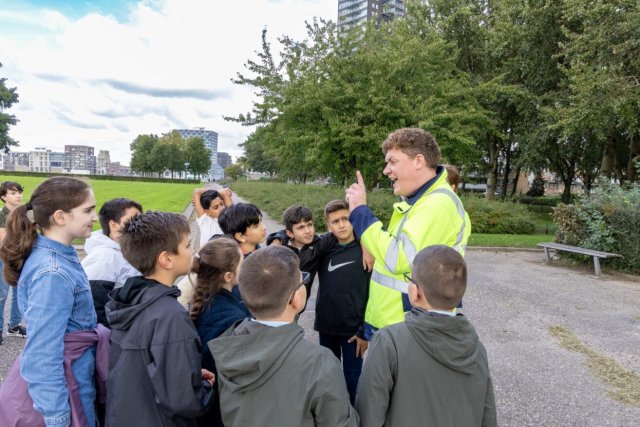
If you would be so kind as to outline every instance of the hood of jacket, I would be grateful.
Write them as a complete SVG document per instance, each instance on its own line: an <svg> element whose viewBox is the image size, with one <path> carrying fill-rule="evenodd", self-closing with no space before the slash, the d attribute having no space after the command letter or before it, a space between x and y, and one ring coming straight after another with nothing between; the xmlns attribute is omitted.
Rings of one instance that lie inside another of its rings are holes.
<svg viewBox="0 0 640 427"><path fill-rule="evenodd" d="M123 287L115 290L111 295L111 299L105 306L106 314L111 328L121 330L128 330L136 317L147 307L165 295L170 295L176 298L180 295L180 290L175 287L168 287L154 280L145 278L141 276L136 276L128 279Z"/></svg>
<svg viewBox="0 0 640 427"><path fill-rule="evenodd" d="M304 331L299 325L294 323L277 327L269 327L249 319L245 319L238 322L218 338L210 341L209 346L215 360L219 378L233 393L253 390L259 387L269 380L280 368L294 347L303 339Z"/></svg>
<svg viewBox="0 0 640 427"><path fill-rule="evenodd" d="M469 375L475 372L477 362L481 359L478 353L482 351L477 333L467 318L461 315L454 316L438 315L415 307L407 314L405 323L411 335L425 351L440 363L457 372Z"/></svg>
<svg viewBox="0 0 640 427"><path fill-rule="evenodd" d="M87 254L91 253L94 249L106 249L106 248L118 251L122 251L121 250L119 243L113 240L107 236L101 230L97 230L92 232L91 236L87 238L84 245L84 249Z"/></svg>

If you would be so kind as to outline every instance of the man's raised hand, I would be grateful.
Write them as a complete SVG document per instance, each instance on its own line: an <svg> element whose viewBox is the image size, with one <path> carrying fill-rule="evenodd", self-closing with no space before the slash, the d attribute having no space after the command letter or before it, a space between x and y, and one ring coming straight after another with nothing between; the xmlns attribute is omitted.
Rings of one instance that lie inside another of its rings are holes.
<svg viewBox="0 0 640 427"><path fill-rule="evenodd" d="M362 175L360 171L356 171L357 182L351 185L346 191L346 199L349 204L349 210L352 211L358 207L362 205L366 205L366 189L364 181Z"/></svg>

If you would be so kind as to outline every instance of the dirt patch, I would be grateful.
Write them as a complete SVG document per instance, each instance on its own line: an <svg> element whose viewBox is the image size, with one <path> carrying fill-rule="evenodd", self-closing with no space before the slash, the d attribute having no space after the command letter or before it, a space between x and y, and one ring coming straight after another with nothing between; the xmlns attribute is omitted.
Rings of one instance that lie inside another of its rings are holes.
<svg viewBox="0 0 640 427"><path fill-rule="evenodd" d="M561 346L565 349L583 354L587 357L586 364L592 374L598 379L611 388L607 392L608 396L621 403L637 407L640 407L640 377L634 372L623 367L614 359L603 355L591 349L581 342L572 331L562 326L549 326L549 333L558 340Z"/></svg>

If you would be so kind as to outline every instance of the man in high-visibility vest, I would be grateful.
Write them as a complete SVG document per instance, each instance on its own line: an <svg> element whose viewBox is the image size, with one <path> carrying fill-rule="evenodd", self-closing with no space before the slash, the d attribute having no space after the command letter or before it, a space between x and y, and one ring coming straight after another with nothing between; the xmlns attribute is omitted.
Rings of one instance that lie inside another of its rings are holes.
<svg viewBox="0 0 640 427"><path fill-rule="evenodd" d="M350 210L350 221L363 246L374 256L375 262L370 284L369 298L365 315L365 337L369 340L376 329L404 321L404 313L411 309L407 295L408 287L407 279L414 257L422 249L431 245L442 244L449 246L463 254L471 231L470 220L460 200L448 184L446 169L440 165L440 148L430 133L418 128L404 128L392 132L382 144L386 165L383 172L393 181L393 193L401 197L401 201L393 205L394 212L386 229L366 204L366 189L361 173L357 172L357 182L347 189L346 196Z"/></svg>

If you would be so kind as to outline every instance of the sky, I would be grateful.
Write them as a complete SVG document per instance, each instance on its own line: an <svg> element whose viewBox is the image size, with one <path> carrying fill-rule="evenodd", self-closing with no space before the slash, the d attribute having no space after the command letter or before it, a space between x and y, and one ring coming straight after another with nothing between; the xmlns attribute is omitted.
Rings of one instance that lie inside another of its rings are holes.
<svg viewBox="0 0 640 427"><path fill-rule="evenodd" d="M228 152L235 158L242 154L241 144L252 130L237 123L224 121L223 116L233 116L250 111L255 89L233 84L230 80L239 72L245 72L244 64L255 57L261 46L261 31L266 28L274 50L278 50L277 37L285 34L299 40L305 37L305 22L320 17L336 21L338 0L65 0L0 0L0 77L7 78L7 87L17 87L20 101L7 111L18 118L19 123L10 128L10 136L20 143L12 151L28 151L40 146L62 152L66 144L91 145L97 150L110 150L111 159L128 165L130 161L129 144L140 134L163 134L173 129L202 127L219 133L218 151Z"/></svg>

